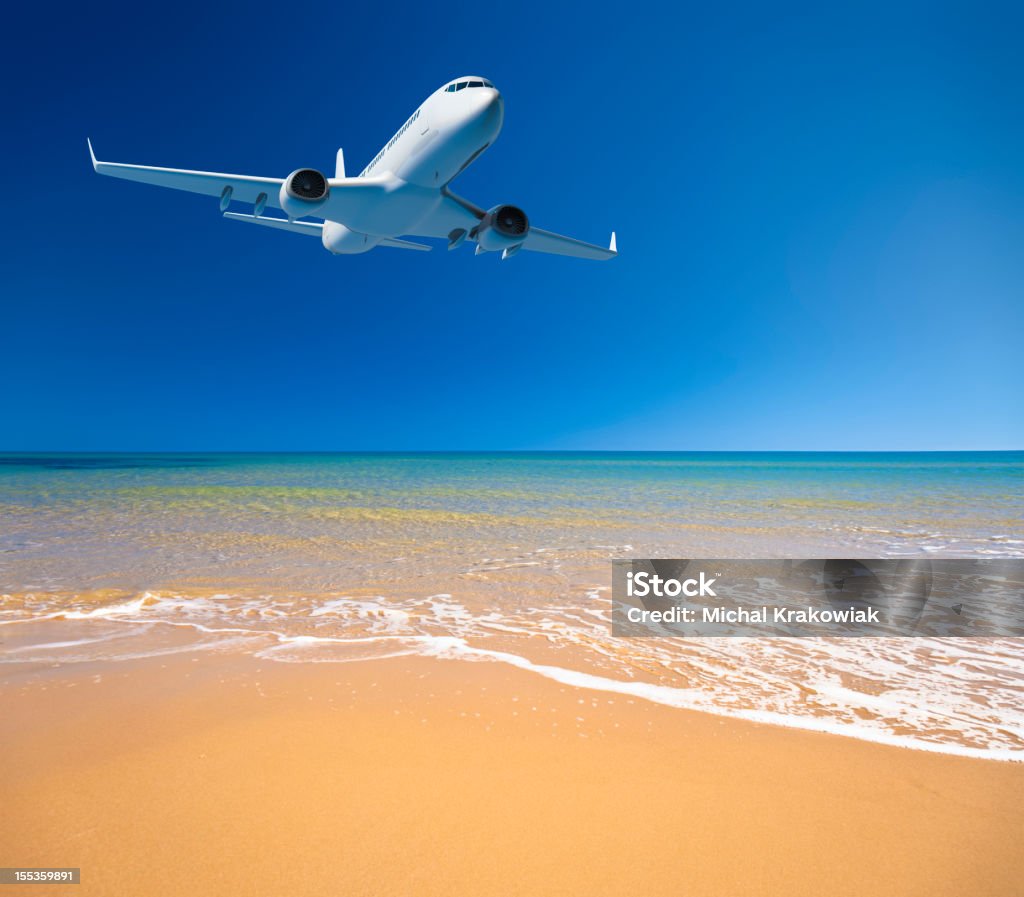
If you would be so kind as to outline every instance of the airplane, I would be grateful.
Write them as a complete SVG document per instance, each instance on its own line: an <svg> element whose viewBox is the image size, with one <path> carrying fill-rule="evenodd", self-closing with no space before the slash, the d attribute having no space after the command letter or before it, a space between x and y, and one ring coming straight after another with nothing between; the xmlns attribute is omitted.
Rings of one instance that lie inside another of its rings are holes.
<svg viewBox="0 0 1024 897"><path fill-rule="evenodd" d="M522 250L599 260L617 256L615 232L607 248L532 227L524 211L506 203L486 210L452 192L449 184L496 140L503 124L504 102L501 93L488 79L470 75L446 83L425 100L356 177L346 177L343 149L337 150L335 175L332 179L312 168L298 169L284 179L166 168L99 161L87 139L93 169L99 174L217 197L224 218L321 238L322 245L334 255L362 254L378 246L427 251L433 247L403 237L443 238L451 251L466 243L475 244L475 253L500 252L502 261ZM235 201L251 205L251 214L228 210ZM265 215L267 208L280 209L286 217Z"/></svg>

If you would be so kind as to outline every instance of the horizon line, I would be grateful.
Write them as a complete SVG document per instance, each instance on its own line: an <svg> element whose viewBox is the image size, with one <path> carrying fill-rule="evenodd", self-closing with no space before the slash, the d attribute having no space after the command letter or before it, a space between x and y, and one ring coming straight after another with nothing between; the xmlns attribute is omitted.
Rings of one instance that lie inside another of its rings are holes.
<svg viewBox="0 0 1024 897"><path fill-rule="evenodd" d="M957 454L976 453L1007 454L1024 452L1024 448L989 448L887 449L637 449L633 448L581 449L374 449L203 449L0 449L0 455L109 455L122 454L187 455L191 454L294 455L417 454Z"/></svg>

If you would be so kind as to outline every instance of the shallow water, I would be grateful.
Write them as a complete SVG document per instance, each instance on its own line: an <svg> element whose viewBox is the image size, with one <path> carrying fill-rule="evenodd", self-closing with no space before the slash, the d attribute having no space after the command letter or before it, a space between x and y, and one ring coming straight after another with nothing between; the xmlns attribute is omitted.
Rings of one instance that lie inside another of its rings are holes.
<svg viewBox="0 0 1024 897"><path fill-rule="evenodd" d="M613 639L609 628L611 557L741 557L1024 556L1024 453L830 454L601 454L248 455L0 455L0 661L49 663L122 658L182 650L246 650L280 662L338 661L415 653L460 660L511 663L564 682L638 695L663 703L935 750L1002 758L1024 758L1024 648L1018 640Z"/></svg>

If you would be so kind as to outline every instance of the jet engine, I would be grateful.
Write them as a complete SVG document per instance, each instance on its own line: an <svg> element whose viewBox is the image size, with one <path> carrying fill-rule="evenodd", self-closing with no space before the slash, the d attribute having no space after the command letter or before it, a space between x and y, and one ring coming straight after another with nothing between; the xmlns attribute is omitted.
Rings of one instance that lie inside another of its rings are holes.
<svg viewBox="0 0 1024 897"><path fill-rule="evenodd" d="M290 218L298 218L314 214L327 199L329 194L329 186L325 175L315 169L299 169L288 176L281 186L279 197L281 207Z"/></svg>
<svg viewBox="0 0 1024 897"><path fill-rule="evenodd" d="M488 211L475 230L475 235L478 245L486 251L497 251L510 249L523 243L529 233L529 223L526 214L520 209L511 205L499 205Z"/></svg>

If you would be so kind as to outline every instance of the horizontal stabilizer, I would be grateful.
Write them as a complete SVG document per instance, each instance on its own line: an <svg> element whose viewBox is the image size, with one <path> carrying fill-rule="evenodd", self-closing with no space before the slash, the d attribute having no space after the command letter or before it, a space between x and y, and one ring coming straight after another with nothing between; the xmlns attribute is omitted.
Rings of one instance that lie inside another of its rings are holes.
<svg viewBox="0 0 1024 897"><path fill-rule="evenodd" d="M293 221L275 217L229 212L225 212L224 217L232 220L241 221L312 236L321 237L323 228L323 224L319 222Z"/></svg>

